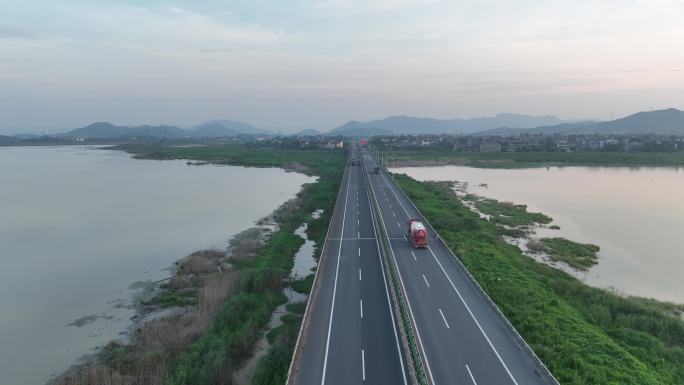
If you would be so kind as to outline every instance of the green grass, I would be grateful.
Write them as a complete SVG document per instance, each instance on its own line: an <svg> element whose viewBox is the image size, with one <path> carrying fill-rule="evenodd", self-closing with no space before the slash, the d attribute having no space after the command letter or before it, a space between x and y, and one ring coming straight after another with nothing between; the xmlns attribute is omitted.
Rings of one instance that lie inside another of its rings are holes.
<svg viewBox="0 0 684 385"><path fill-rule="evenodd" d="M570 275L524 256L518 248L501 240L501 227L480 218L462 203L446 185L438 183L419 182L401 174L395 177L401 187L425 215L486 291L563 385L604 385L684 384L684 322L664 305L654 305L657 301L623 297L608 291L587 286Z"/></svg>
<svg viewBox="0 0 684 385"><path fill-rule="evenodd" d="M189 290L185 291L164 291L159 298L159 301L163 307L184 306L196 304L197 300L197 294L196 290Z"/></svg>
<svg viewBox="0 0 684 385"><path fill-rule="evenodd" d="M545 224L550 223L553 219L541 213L528 212L526 205L515 204L508 202L501 202L493 199L485 198L479 198L474 201L475 207L483 213L491 216L492 222L513 227L531 225L536 223Z"/></svg>
<svg viewBox="0 0 684 385"><path fill-rule="evenodd" d="M647 152L630 152L626 153L618 152L600 152L594 151L572 152L497 152L493 153L465 152L457 152L443 149L427 150L401 150L385 149L385 154L392 154L399 164L406 162L431 162L441 164L453 164L484 168L522 168L552 166L669 166L684 167L684 152L661 153Z"/></svg>
<svg viewBox="0 0 684 385"><path fill-rule="evenodd" d="M212 321L208 331L187 349L170 370L170 385L230 384L232 372L251 356L253 347L275 308L287 300L282 292L287 277L293 265L293 258L304 240L293 232L303 223L308 223L307 237L315 241L318 249L323 243L345 165L346 156L343 150L284 150L269 148L232 145L193 147L173 147L157 145L128 145L116 147L133 153L136 157L154 159L188 159L223 164L264 167L295 167L319 178L315 183L306 184L298 195L300 199L299 207L294 211L282 210L275 214L280 229L272 235L256 257L233 264L239 275L239 282L237 290L222 307ZM301 316L294 312L283 317L284 325L269 333L272 346L255 370L256 384L284 383L296 339ZM312 218L311 213L318 209L324 210L319 219Z"/></svg>
<svg viewBox="0 0 684 385"><path fill-rule="evenodd" d="M307 277L294 281L292 287L294 291L304 294L309 294L311 290L315 276L314 274L309 274Z"/></svg>
<svg viewBox="0 0 684 385"><path fill-rule="evenodd" d="M597 254L600 250L599 246L591 244L583 244L575 242L562 238L542 238L541 241L545 251L553 261L562 261L575 268L585 270L598 263L598 259Z"/></svg>

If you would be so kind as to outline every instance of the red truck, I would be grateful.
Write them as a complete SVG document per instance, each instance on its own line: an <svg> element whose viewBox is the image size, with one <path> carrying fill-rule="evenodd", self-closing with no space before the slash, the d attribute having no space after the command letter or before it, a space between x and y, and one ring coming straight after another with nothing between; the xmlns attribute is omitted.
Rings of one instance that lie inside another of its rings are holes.
<svg viewBox="0 0 684 385"><path fill-rule="evenodd" d="M408 220L407 224L408 234L411 239L412 244L414 248L428 248L427 235L427 230L423 223L418 219L413 218Z"/></svg>

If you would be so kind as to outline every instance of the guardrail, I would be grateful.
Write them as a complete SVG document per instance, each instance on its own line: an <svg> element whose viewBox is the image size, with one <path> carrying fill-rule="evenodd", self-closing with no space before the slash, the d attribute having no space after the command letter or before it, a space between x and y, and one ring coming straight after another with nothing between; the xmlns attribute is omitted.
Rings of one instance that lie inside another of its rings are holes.
<svg viewBox="0 0 684 385"><path fill-rule="evenodd" d="M469 280L480 292L490 306L498 315L503 321L510 334L514 337L520 346L532 357L541 373L537 372L538 375L543 376L554 385L560 385L556 378L527 343L500 309L479 284L462 262L434 228L427 219L406 194L396 183L393 178L390 178L392 183L396 188L406 199L421 217L435 236L440 242L449 252L465 272Z"/></svg>
<svg viewBox="0 0 684 385"><path fill-rule="evenodd" d="M302 345L302 337L303 331L308 325L310 319L311 309L314 297L317 293L315 290L319 283L319 272L325 263L324 254L328 246L328 240L337 209L337 202L341 194L340 194L344 185L344 181L349 169L348 164L351 157L351 151L345 163L345 167L336 198L335 199L335 204L330 219L329 224L321 251L320 253L316 270L314 274L314 279L300 327L291 362L288 371L286 384L291 385L293 368L296 364L300 354Z"/></svg>
<svg viewBox="0 0 684 385"><path fill-rule="evenodd" d="M390 247L387 232L381 220L374 220L380 216L379 205L366 167L364 166L364 175L371 190L369 194L373 208L371 214L373 218L373 222L377 235L382 241L379 243L383 260L389 272L392 296L395 304L395 308L402 322L402 339L406 349L409 353L407 359L410 363L412 382L422 385L428 385L426 374L421 352L417 343L414 328L415 324L411 316L403 290L399 281L397 269L394 261L390 259L387 251Z"/></svg>

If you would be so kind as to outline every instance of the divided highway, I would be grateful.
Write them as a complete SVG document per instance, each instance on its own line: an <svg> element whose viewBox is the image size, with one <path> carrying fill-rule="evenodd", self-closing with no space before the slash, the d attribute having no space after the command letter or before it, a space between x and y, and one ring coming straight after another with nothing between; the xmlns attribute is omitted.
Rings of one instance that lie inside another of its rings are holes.
<svg viewBox="0 0 684 385"><path fill-rule="evenodd" d="M346 168L312 292L289 377L288 384L409 384L409 378L400 337L399 325L394 315L387 278L381 258L370 206L370 200L362 167L354 165ZM350 159L361 159L360 149L355 145L351 147Z"/></svg>
<svg viewBox="0 0 684 385"><path fill-rule="evenodd" d="M369 175L370 187L376 198L381 212L380 217L390 242L390 253L397 265L401 283L414 321L419 347L423 354L428 380L432 384L495 384L499 385L558 384L555 380L542 369L507 327L504 321L489 303L483 292L470 279L465 269L429 228L428 241L429 247L425 249L413 249L406 235L406 222L410 217L425 220L385 172ZM378 165L364 149L365 163L368 172Z"/></svg>

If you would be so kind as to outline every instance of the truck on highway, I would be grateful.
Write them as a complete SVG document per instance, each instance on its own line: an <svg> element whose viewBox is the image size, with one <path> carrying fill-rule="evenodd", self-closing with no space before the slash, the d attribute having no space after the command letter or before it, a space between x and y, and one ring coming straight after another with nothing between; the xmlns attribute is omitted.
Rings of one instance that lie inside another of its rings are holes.
<svg viewBox="0 0 684 385"><path fill-rule="evenodd" d="M427 235L427 230L424 224L418 219L413 218L408 220L407 225L408 235L414 248L428 248Z"/></svg>
<svg viewBox="0 0 684 385"><path fill-rule="evenodd" d="M375 166L373 170L373 174L379 174L379 167L377 166Z"/></svg>

